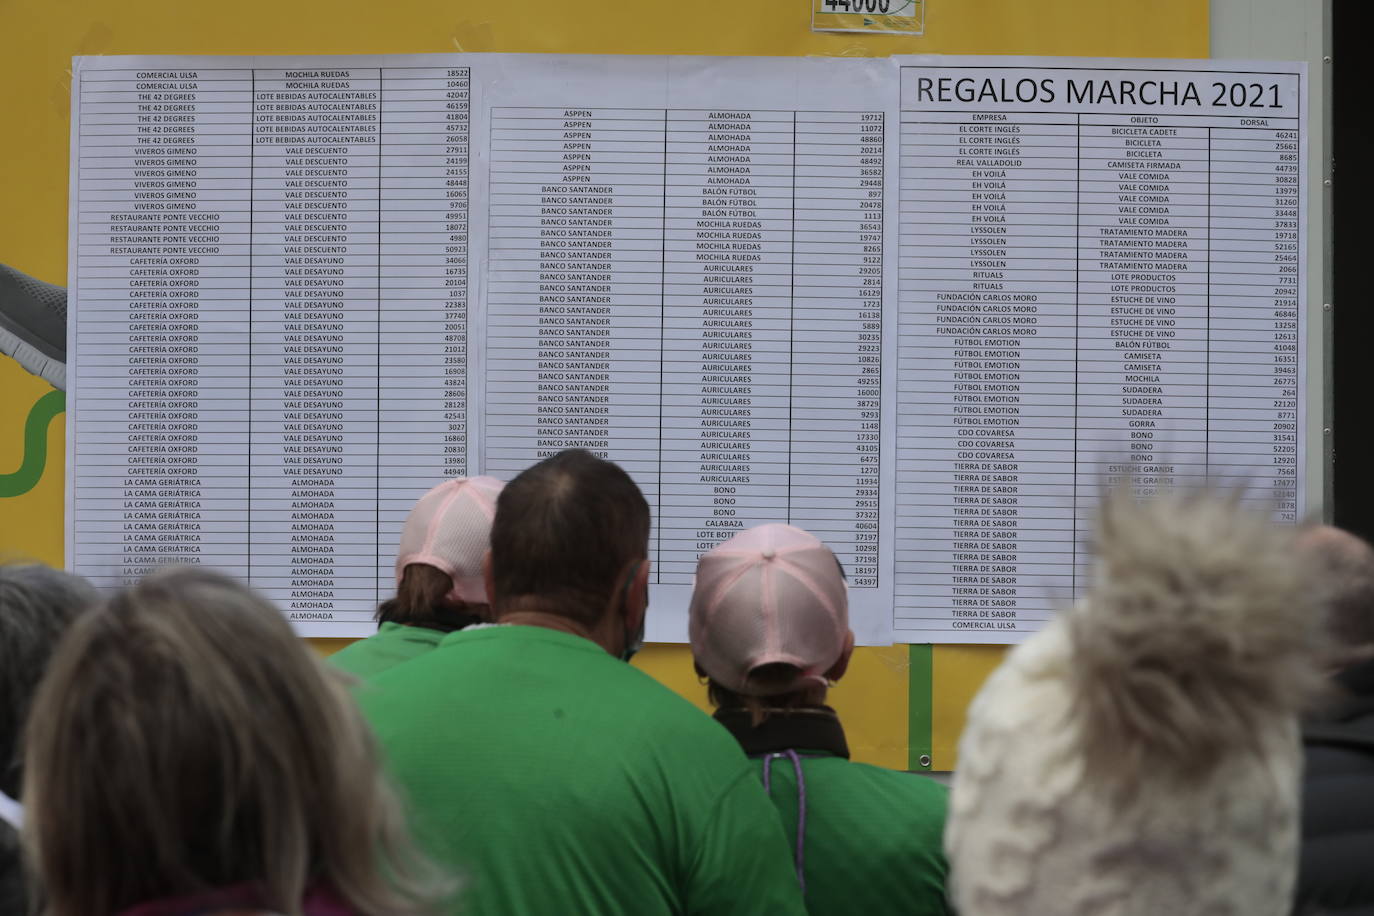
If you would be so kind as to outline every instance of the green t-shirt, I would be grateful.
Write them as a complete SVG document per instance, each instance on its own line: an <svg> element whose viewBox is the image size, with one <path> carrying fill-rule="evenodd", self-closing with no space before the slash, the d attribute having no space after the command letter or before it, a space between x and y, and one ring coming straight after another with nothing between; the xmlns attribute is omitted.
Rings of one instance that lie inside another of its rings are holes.
<svg viewBox="0 0 1374 916"><path fill-rule="evenodd" d="M799 794L794 762L784 751L794 750L801 765L805 791L805 830L801 846L807 910L812 914L905 914L909 916L945 916L953 911L946 903L945 884L948 869L942 843L948 789L928 777L849 761L843 732L832 710L819 709L772 715L758 728L753 728L745 711L720 710L716 716L754 760L761 779L767 768L771 799L780 812L794 858L798 850Z"/></svg>
<svg viewBox="0 0 1374 916"><path fill-rule="evenodd" d="M406 626L393 622L382 623L375 635L356 642L328 657L328 662L338 668L365 680L369 680L393 667L418 657L436 648L447 632L418 626Z"/></svg>
<svg viewBox="0 0 1374 916"><path fill-rule="evenodd" d="M541 627L501 626L449 633L439 648L360 687L357 695L382 744L391 773L409 802L416 834L437 859L459 872L466 885L453 912L468 914L799 914L805 911L777 813L762 792L753 768L728 733L682 698L586 639Z"/></svg>

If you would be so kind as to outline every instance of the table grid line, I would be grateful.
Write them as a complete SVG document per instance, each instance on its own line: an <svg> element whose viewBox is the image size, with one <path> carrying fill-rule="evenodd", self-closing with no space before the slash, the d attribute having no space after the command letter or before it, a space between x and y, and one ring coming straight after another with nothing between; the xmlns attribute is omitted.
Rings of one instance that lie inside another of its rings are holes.
<svg viewBox="0 0 1374 916"><path fill-rule="evenodd" d="M793 409L795 398L793 379L795 336L796 270L796 115L794 111L792 126L792 167L791 210L789 219L790 239L789 301L788 318L789 322L788 341L789 350L788 367L788 417L787 426L789 430L786 501L787 523L792 524L792 461Z"/></svg>
<svg viewBox="0 0 1374 916"><path fill-rule="evenodd" d="M1073 396L1074 410L1073 462L1073 497L1075 510L1073 523L1071 553L1074 558L1070 575L1071 595L1076 599L1078 595L1077 566L1077 546L1079 542L1077 519L1079 467L1079 453L1078 446L1080 436L1078 410L1079 400L1079 373L1081 361L1079 357L1079 337L1081 322L1081 246L1075 244L1074 309L1074 354ZM1075 176L1075 209L1081 206L1082 167L1080 161L1076 161ZM1075 118L1076 136L1081 139L1081 114Z"/></svg>
<svg viewBox="0 0 1374 916"><path fill-rule="evenodd" d="M379 243L376 264L379 280L377 285L374 358L378 367L376 382L376 397L379 407L374 418L374 462L377 472L374 478L374 531L380 532L381 437L380 433L382 389L381 354L381 335L382 285L380 278L382 268L381 259L381 247ZM378 171L380 176L385 143L383 125L384 109L384 81L379 68L378 106L377 110L378 132ZM382 539L377 536L374 540L374 569L371 577L373 581L374 603L381 601L379 571L381 564ZM381 180L378 180L376 230L380 241L382 230L382 217L383 209Z"/></svg>

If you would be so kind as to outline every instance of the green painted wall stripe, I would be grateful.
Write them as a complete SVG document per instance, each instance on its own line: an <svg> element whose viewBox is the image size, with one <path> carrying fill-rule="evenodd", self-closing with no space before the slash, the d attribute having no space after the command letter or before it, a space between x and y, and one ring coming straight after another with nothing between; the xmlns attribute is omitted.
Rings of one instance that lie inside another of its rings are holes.
<svg viewBox="0 0 1374 916"><path fill-rule="evenodd" d="M909 733L908 738L909 756L908 769L914 771L929 771L932 748L932 646L928 644L909 645Z"/></svg>
<svg viewBox="0 0 1374 916"><path fill-rule="evenodd" d="M65 410L65 394L61 391L53 390L42 396L34 403L26 419L23 436L23 454L20 466L15 472L0 474L0 498L13 497L26 493L37 485L45 470L47 461L47 433L50 422Z"/></svg>

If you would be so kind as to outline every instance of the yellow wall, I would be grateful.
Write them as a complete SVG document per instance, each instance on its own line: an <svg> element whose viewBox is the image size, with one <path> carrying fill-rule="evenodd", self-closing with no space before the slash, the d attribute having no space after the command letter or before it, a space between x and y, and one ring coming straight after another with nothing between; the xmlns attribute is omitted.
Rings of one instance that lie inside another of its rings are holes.
<svg viewBox="0 0 1374 916"><path fill-rule="evenodd" d="M329 0L250 0L213 4L188 0L0 0L0 33L6 44L0 60L0 113L6 132L0 184L0 260L50 282L65 283L70 60L73 55L360 53L470 51L876 56L903 53L1172 57L1208 56L1208 2L1196 0L928 0L925 37L810 33L808 0L695 0L691 2L607 0L535 0L476 4L453 0ZM833 699L846 718L855 757L892 766L906 766L908 707L907 652L895 649L861 649ZM13 551L57 564L61 559L62 424L59 418L48 431L51 452L46 473L31 493L0 501L0 555ZM949 769L967 699L1002 653L998 649L937 647L933 659L932 746L936 769ZM0 474L18 467L23 418L47 386L0 357ZM643 667L696 702L704 699L683 647L650 647L643 655ZM339 647L317 640L322 653Z"/></svg>
<svg viewBox="0 0 1374 916"><path fill-rule="evenodd" d="M1006 652L1005 646L948 645L935 647L932 654L931 729L931 753L934 770L954 770L957 764L957 744L964 725L966 709L985 679L1000 663Z"/></svg>
<svg viewBox="0 0 1374 916"><path fill-rule="evenodd" d="M43 474L36 486L24 494L0 499L0 560L35 560L61 566L63 558L63 506L65 435L65 415L60 415L49 424L47 431L47 460ZM24 451L23 429L30 410L39 398L53 389L45 381L30 375L11 359L0 357L0 474L12 473L20 467ZM0 241L0 263L7 257L5 242ZM4 220L5 208L0 207L0 223Z"/></svg>

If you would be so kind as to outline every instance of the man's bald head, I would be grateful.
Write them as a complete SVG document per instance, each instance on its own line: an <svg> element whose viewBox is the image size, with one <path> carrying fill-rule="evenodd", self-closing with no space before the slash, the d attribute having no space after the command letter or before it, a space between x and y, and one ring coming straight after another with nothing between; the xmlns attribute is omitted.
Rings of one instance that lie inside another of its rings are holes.
<svg viewBox="0 0 1374 916"><path fill-rule="evenodd" d="M1299 548L1310 557L1327 593L1329 613L1329 629L1341 655L1349 657L1366 657L1374 652L1374 550L1366 541L1344 530L1329 525L1311 526L1299 534L1297 543Z"/></svg>
<svg viewBox="0 0 1374 916"><path fill-rule="evenodd" d="M651 528L650 508L642 493L623 468L578 448L557 453L520 473L500 493L490 535L490 563L492 571L492 605L499 619L515 608L530 610L532 603L587 626L596 626L606 611L618 584L622 584L629 564L646 559Z"/></svg>

